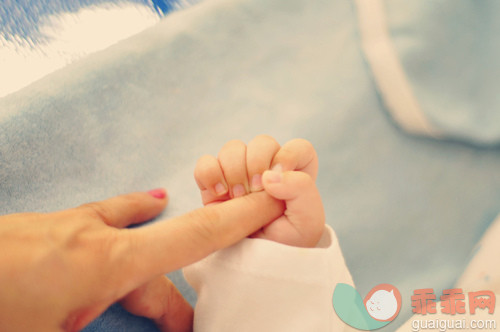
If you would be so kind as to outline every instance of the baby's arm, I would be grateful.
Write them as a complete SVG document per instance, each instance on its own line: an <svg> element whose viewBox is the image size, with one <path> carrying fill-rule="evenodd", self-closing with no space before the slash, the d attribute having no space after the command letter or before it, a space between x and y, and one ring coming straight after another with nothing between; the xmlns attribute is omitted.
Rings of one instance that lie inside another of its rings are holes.
<svg viewBox="0 0 500 332"><path fill-rule="evenodd" d="M325 220L324 211L319 193L315 184L317 174L318 162L317 155L313 147L308 141L301 139L294 139L281 147L271 136L261 135L252 140L247 146L243 142L234 140L226 143L220 151L217 158L212 156L204 156L198 160L195 170L195 179L201 191L202 200L205 205L217 203L243 196L252 192L265 190L270 196L285 202L286 209L281 217L271 221L255 233L250 237L266 239L289 245L303 247L314 247L318 242L324 229Z"/></svg>

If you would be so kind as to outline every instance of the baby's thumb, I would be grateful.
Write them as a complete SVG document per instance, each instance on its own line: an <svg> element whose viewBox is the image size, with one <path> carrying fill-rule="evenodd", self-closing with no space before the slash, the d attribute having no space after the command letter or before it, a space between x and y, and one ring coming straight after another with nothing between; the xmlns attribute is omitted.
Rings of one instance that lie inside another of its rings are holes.
<svg viewBox="0 0 500 332"><path fill-rule="evenodd" d="M284 213L290 222L311 244L311 246L315 246L324 231L325 217L320 195L314 181L309 174L299 171L290 171L282 172L274 170L270 170L263 173L262 180L265 191L271 196L277 199L286 201L286 210Z"/></svg>

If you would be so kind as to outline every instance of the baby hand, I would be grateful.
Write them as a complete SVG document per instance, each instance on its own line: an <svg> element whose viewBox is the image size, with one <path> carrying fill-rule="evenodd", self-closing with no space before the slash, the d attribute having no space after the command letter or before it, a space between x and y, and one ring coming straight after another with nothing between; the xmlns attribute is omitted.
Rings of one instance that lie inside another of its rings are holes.
<svg viewBox="0 0 500 332"><path fill-rule="evenodd" d="M217 157L207 155L200 158L197 163L194 174L201 193L202 200L204 205L213 204L236 198L255 192L264 190L268 195L285 202L286 208L283 215L272 221L250 236L254 238L262 238L289 245L303 247L314 247L318 242L323 232L325 221L324 211L319 192L315 184L318 166L317 155L311 143L303 139L293 139L281 147L271 136L261 135L255 138L247 145L237 140L230 141L223 146Z"/></svg>

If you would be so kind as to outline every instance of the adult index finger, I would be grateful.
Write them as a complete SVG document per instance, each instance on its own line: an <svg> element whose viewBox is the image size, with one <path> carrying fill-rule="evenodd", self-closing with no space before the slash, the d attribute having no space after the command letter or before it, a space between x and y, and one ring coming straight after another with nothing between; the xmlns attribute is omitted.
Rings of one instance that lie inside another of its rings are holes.
<svg viewBox="0 0 500 332"><path fill-rule="evenodd" d="M282 201L274 199L265 192L257 192L215 205L204 207L172 219L136 229L126 229L122 231L120 256L117 273L125 273L131 282L131 288L155 276L167 273L181 268L197 261L220 249L228 247L234 244L280 216L283 212L285 207Z"/></svg>

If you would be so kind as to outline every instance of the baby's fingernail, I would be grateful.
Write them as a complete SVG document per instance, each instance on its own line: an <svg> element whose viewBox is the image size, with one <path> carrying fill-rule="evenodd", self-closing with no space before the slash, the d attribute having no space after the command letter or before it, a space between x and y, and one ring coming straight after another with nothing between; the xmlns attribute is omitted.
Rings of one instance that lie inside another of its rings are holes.
<svg viewBox="0 0 500 332"><path fill-rule="evenodd" d="M276 171L277 170L273 170L269 171L266 171L265 174L265 180L269 183L278 183L282 181L282 172Z"/></svg>
<svg viewBox="0 0 500 332"><path fill-rule="evenodd" d="M155 189L148 191L148 194L155 198L162 199L164 199L166 196L166 190L162 188L159 188Z"/></svg>
<svg viewBox="0 0 500 332"><path fill-rule="evenodd" d="M282 172L283 170L283 166L279 163L275 165L274 165L271 170L273 171Z"/></svg>
<svg viewBox="0 0 500 332"><path fill-rule="evenodd" d="M245 189L243 185L242 184L238 184L233 187L233 195L236 199L236 197L240 197L245 195Z"/></svg>
<svg viewBox="0 0 500 332"><path fill-rule="evenodd" d="M221 183L217 183L215 187L215 191L218 196L225 194L227 192L227 188Z"/></svg>
<svg viewBox="0 0 500 332"><path fill-rule="evenodd" d="M262 185L262 175L258 174L257 174L253 176L252 179L251 183L252 191L257 191L261 190L263 186Z"/></svg>

